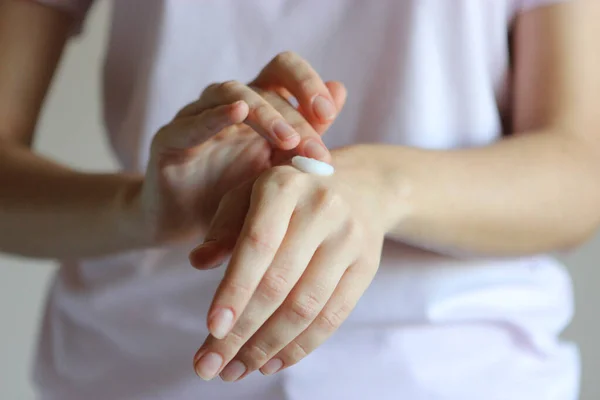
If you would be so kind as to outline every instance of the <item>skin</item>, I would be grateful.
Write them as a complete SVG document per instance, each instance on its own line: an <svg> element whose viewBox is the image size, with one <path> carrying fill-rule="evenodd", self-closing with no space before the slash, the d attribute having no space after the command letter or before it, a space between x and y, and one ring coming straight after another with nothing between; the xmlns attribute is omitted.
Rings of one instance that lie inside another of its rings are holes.
<svg viewBox="0 0 600 400"><path fill-rule="evenodd" d="M211 333L193 359L198 376L208 380L219 374L225 381L237 381L258 368L267 375L297 363L334 333L345 320L375 275L384 237L444 251L501 256L517 256L570 248L588 239L600 223L600 135L600 114L597 109L600 98L600 54L593 38L600 37L600 3L594 0L582 0L536 9L519 16L514 28L514 57L511 137L482 148L441 151L431 151L391 145L358 145L331 151L336 173L330 177L311 176L284 165L267 170L252 184L241 185L224 197L207 236L210 240L190 253L191 262L200 269L217 265L225 253L231 252L231 260L211 306L207 323Z"/></svg>
<svg viewBox="0 0 600 400"><path fill-rule="evenodd" d="M70 19L62 13L32 2L6 0L0 3L0 93L0 227L0 251L31 257L56 258L74 258L89 257L188 240L205 232L222 194L296 153L328 161L331 157L320 137L333 121L345 101L345 88L339 82L323 82L309 64L293 53L283 53L275 57L249 85L233 81L209 86L198 100L186 106L154 136L146 174L93 174L77 171L36 154L31 148L37 119L69 32ZM306 117L279 94L296 97L303 110L310 110ZM284 141L276 134L283 131L289 135Z"/></svg>
<svg viewBox="0 0 600 400"><path fill-rule="evenodd" d="M49 257L84 257L172 242L200 230L206 212L195 215L197 225L163 223L168 215L185 215L195 204L209 211L218 202L220 207L207 235L211 240L189 255L198 268L212 267L231 251L233 258L212 304L208 324L212 333L193 360L200 375L208 380L220 372L225 380L236 380L259 368L266 374L291 366L316 348L342 324L376 273L383 237L435 248L498 255L528 254L571 247L585 240L599 223L600 186L596 176L600 161L597 112L600 64L593 38L600 37L598 1L581 0L570 5L546 7L519 16L515 26L512 138L477 150L427 151L399 146L359 145L330 152L337 174L324 178L302 174L286 165L269 168L244 184L223 178L212 170L235 176L234 155L231 146L219 147L214 135L225 135L246 154L256 137L243 136L250 128L271 143L266 152L248 162L283 159L289 149L305 152L305 142L318 138L331 121L325 121L313 110L317 96L327 96L323 84L340 108L339 96L307 67L298 75L295 67L306 64L287 52L273 61L281 71L294 70L285 79L270 63L250 86L232 82L210 88L207 103L189 106L155 135L152 155L146 176L80 173L39 156L30 150L38 114L66 40L69 22L66 16L33 3L6 0L0 4L0 146L0 227L0 250L28 256ZM273 121L281 116L289 122L296 117L295 110L277 108L273 103L292 94L299 100L301 115L312 127L283 143L273 136ZM190 187L185 175L191 171L196 183L207 174L227 195L216 200L199 195L208 188ZM200 363L210 353L221 357L214 374L206 374ZM279 95L260 108L255 96L261 89ZM218 313L229 308L234 316L230 326L220 327ZM182 206L180 200L191 193L193 201ZM247 318L251 310L259 310L257 318ZM295 93L296 88L311 88L305 92Z"/></svg>

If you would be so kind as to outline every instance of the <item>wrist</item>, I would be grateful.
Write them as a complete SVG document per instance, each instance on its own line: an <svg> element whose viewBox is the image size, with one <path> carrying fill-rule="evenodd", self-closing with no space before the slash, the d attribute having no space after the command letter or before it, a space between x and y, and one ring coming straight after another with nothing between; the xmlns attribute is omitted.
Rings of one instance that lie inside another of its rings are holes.
<svg viewBox="0 0 600 400"><path fill-rule="evenodd" d="M410 203L411 191L408 176L404 172L399 164L398 159L402 158L401 150L399 146L369 144L361 144L337 149L332 152L333 164L336 169L336 175L345 174L351 175L349 180L354 190L365 196L366 201L381 224L385 234L397 231L399 226L409 216L411 208Z"/></svg>
<svg viewBox="0 0 600 400"><path fill-rule="evenodd" d="M112 217L115 222L116 230L117 235L123 239L127 245L126 247L132 249L149 247L157 245L157 241L152 229L149 225L142 206L142 196L143 176L121 174L119 177L119 187L114 200L112 210Z"/></svg>

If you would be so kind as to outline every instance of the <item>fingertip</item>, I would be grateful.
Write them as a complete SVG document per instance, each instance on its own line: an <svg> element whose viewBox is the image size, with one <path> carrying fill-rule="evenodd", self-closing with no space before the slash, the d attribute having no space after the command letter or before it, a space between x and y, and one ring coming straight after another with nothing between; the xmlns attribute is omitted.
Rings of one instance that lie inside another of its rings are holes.
<svg viewBox="0 0 600 400"><path fill-rule="evenodd" d="M321 161L329 163L331 159L331 155L329 151L321 140L316 138L310 138L304 142L302 150L303 155L310 158Z"/></svg>
<svg viewBox="0 0 600 400"><path fill-rule="evenodd" d="M295 148L301 143L301 138L297 131L283 119L281 119L274 122L272 126L272 131L278 143L278 147L282 150L290 150Z"/></svg>
<svg viewBox="0 0 600 400"><path fill-rule="evenodd" d="M236 123L240 123L248 117L249 111L249 106L244 100L240 100L231 104L231 116L233 121L236 121Z"/></svg>
<svg viewBox="0 0 600 400"><path fill-rule="evenodd" d="M190 251L188 258L191 265L195 268L201 270L208 270L217 268L224 262L225 256L225 251L219 243L215 241L211 241L202 244Z"/></svg>
<svg viewBox="0 0 600 400"><path fill-rule="evenodd" d="M218 339L223 339L229 332L233 326L234 318L234 314L232 309L224 307L218 307L210 313L208 318L207 325L208 329L212 336Z"/></svg>
<svg viewBox="0 0 600 400"><path fill-rule="evenodd" d="M325 84L329 90L338 111L339 112L343 107L347 98L347 90L344 84L338 81L329 81L325 83Z"/></svg>
<svg viewBox="0 0 600 400"><path fill-rule="evenodd" d="M321 122L325 123L330 122L336 118L337 112L336 106L330 96L326 96L321 94L314 97L312 101L312 108L315 115Z"/></svg>

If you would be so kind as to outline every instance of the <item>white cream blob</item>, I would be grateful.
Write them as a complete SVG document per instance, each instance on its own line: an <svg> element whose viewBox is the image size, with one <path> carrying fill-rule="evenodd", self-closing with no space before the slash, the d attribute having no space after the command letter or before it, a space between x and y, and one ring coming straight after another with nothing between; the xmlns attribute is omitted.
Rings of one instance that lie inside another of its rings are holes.
<svg viewBox="0 0 600 400"><path fill-rule="evenodd" d="M293 166L303 172L323 176L328 176L333 175L334 171L335 171L333 166L327 163L310 158L305 157L301 156L294 156L291 161Z"/></svg>

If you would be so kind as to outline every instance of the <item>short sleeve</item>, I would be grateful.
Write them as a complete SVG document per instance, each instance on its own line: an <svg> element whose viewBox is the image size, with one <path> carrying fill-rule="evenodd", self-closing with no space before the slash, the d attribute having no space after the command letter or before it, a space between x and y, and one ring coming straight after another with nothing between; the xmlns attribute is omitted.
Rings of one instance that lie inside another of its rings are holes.
<svg viewBox="0 0 600 400"><path fill-rule="evenodd" d="M57 9L69 14L73 17L73 34L77 34L81 32L84 21L87 14L94 0L32 0L38 3Z"/></svg>

